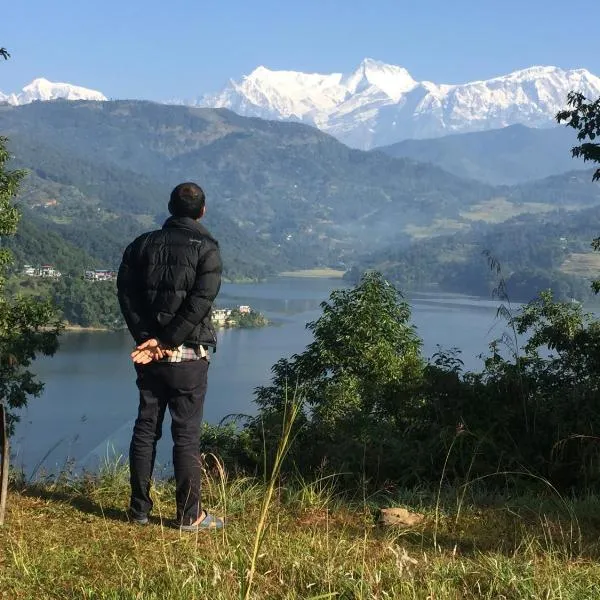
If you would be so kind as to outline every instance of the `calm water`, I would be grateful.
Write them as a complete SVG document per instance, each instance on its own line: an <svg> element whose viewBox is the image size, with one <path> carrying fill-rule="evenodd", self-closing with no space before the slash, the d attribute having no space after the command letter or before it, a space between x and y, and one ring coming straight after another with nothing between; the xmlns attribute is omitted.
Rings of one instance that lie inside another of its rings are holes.
<svg viewBox="0 0 600 600"><path fill-rule="evenodd" d="M28 408L22 412L13 441L15 464L30 473L39 468L52 472L63 467L68 457L91 468L106 456L126 455L137 406L137 397L133 369L128 356L133 344L128 334L120 333L74 333L63 336L61 348L55 357L38 361L35 369L46 385L42 398L31 400ZM256 330L225 330L220 332L218 352L214 355L209 372L209 386L204 414L207 421L215 423L230 413L253 413L252 393L255 387L269 382L270 368L278 359L302 351L311 338L304 325L319 316L319 303L328 297L330 290L343 284L337 280L280 278L261 284L224 284L219 300L221 306L247 303L266 314L276 325ZM481 364L478 355L486 351L488 342L502 334L503 324L495 319L497 303L451 295L421 294L411 296L413 320L424 343L424 352L429 357L439 345L446 348L458 346L463 350L462 358L468 368L478 368ZM170 437L167 420L164 435L159 447L159 462L167 464L170 454Z"/></svg>

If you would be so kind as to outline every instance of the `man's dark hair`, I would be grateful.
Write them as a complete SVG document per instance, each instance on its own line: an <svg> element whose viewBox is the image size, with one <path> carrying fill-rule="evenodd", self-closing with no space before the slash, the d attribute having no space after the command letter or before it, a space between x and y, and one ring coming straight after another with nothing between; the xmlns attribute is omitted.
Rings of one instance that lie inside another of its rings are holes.
<svg viewBox="0 0 600 600"><path fill-rule="evenodd" d="M174 217L189 217L195 219L200 218L203 209L205 205L205 195L202 189L196 184L192 182L186 182L178 185L174 188L170 196L170 200L168 205L169 211Z"/></svg>

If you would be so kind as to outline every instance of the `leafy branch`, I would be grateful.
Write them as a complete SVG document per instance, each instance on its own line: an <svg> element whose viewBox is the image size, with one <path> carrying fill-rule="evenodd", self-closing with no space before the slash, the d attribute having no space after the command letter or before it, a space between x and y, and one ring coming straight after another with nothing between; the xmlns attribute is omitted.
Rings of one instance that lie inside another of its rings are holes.
<svg viewBox="0 0 600 600"><path fill-rule="evenodd" d="M584 161L591 161L600 163L600 144L593 142L596 138L600 137L600 98L589 103L582 93L572 91L568 94L567 103L570 108L559 112L556 116L558 123L564 123L568 126L578 130L577 139L583 142L581 145L575 147L571 150L573 158L583 158ZM600 168L594 173L593 180L595 181L600 180Z"/></svg>

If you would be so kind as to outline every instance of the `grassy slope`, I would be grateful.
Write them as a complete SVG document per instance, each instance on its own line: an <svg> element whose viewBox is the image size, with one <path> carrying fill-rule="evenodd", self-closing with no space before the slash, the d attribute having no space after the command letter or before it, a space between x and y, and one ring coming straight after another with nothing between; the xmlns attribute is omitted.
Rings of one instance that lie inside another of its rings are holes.
<svg viewBox="0 0 600 600"><path fill-rule="evenodd" d="M492 498L474 505L457 503L459 492L445 492L436 515L436 493L404 492L394 502L425 513L425 523L412 530L377 527L373 502L340 503L323 484L280 488L269 516L270 523L259 560L252 598L372 598L467 599L471 598L588 599L600 597L599 523L595 514L596 498L565 504L550 494L534 498ZM114 468L95 480L26 486L13 490L9 496L6 528L0 529L0 598L14 600L29 598L160 599L228 599L240 597L240 582L247 570L265 486L249 479L226 481L207 478L204 494L208 507L230 518L226 532L181 535L167 523L173 512L171 486L163 483L155 491L155 516L150 526L142 527L127 523L124 511L128 496L126 470Z"/></svg>
<svg viewBox="0 0 600 600"><path fill-rule="evenodd" d="M561 270L566 273L590 278L593 277L597 277L600 270L600 255L591 252L589 253L572 253L567 257L561 267Z"/></svg>

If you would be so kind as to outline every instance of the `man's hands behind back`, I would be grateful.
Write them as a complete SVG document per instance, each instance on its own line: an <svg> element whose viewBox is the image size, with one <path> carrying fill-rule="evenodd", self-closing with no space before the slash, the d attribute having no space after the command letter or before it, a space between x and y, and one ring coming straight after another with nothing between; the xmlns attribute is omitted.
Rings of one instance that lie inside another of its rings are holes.
<svg viewBox="0 0 600 600"><path fill-rule="evenodd" d="M172 354L172 350L166 348L161 345L158 339L152 338L138 345L131 354L132 361L136 364L149 364L150 362L160 360L166 356L170 356Z"/></svg>

